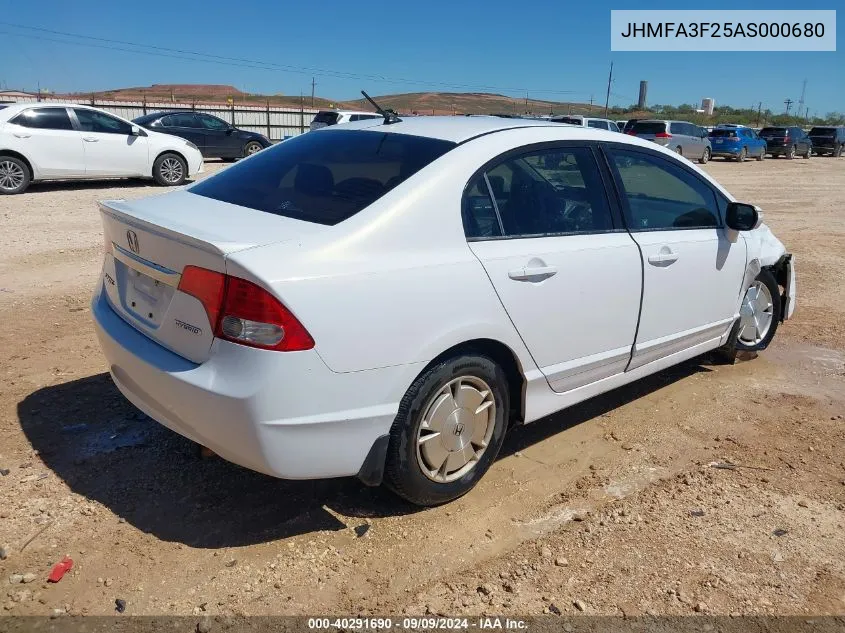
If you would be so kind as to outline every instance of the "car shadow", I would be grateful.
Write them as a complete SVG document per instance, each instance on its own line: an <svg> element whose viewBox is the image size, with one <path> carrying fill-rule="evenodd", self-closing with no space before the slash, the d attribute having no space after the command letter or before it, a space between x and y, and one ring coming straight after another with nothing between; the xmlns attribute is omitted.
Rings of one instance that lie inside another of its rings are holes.
<svg viewBox="0 0 845 633"><path fill-rule="evenodd" d="M40 193L87 190L138 188L161 189L153 180L140 178L128 178L124 179L86 180L37 181L31 184L24 195L36 195Z"/></svg>
<svg viewBox="0 0 845 633"><path fill-rule="evenodd" d="M353 478L307 481L281 481L218 459L200 459L197 445L157 424L128 403L114 386L107 373L38 389L17 405L22 431L47 466L75 492L99 503L140 530L164 540L199 548L237 547L319 531L361 527L366 518L410 514L420 510L381 488L368 488ZM590 400L529 425L513 428L499 456L506 456L652 392L706 369L700 362L688 362Z"/></svg>

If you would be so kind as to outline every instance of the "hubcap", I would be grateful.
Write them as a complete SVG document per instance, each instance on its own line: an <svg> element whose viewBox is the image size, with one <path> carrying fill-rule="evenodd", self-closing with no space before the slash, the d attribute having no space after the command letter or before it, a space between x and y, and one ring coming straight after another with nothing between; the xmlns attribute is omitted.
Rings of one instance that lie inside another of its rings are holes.
<svg viewBox="0 0 845 633"><path fill-rule="evenodd" d="M246 151L247 155L251 155L257 152L261 149L262 149L260 145L256 143L252 143L247 146Z"/></svg>
<svg viewBox="0 0 845 633"><path fill-rule="evenodd" d="M0 162L0 188L10 191L16 190L23 184L25 177L23 169L16 163L7 160Z"/></svg>
<svg viewBox="0 0 845 633"><path fill-rule="evenodd" d="M759 281L755 281L745 294L740 311L740 329L738 337L742 342L751 345L756 345L765 339L771 327L773 316L773 305L771 293L766 285Z"/></svg>
<svg viewBox="0 0 845 633"><path fill-rule="evenodd" d="M475 466L489 445L495 427L496 405L492 391L485 381L473 376L463 376L450 381L439 390L427 403L417 437L417 457L420 468L429 479L439 483L446 483L459 479Z"/></svg>
<svg viewBox="0 0 845 633"><path fill-rule="evenodd" d="M162 161L160 169L160 174L165 181L169 183L177 183L183 178L183 168L181 162L175 158L169 157Z"/></svg>

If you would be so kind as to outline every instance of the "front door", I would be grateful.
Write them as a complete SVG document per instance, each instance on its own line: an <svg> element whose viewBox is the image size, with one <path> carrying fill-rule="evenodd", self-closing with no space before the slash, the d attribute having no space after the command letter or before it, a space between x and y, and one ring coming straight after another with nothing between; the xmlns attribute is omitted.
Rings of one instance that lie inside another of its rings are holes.
<svg viewBox="0 0 845 633"><path fill-rule="evenodd" d="M613 216L592 148L566 144L549 148L512 153L476 177L467 190L464 201L464 225L471 249L482 263L504 307L536 363L556 392L567 391L624 371L630 357L635 334L641 291L641 261L637 246L628 233L621 229L621 219Z"/></svg>
<svg viewBox="0 0 845 633"><path fill-rule="evenodd" d="M151 176L151 167L149 159L147 138L143 136L135 136L131 134L132 124L97 110L82 108L75 108L74 113L80 126L85 155L86 176Z"/></svg>
<svg viewBox="0 0 845 633"><path fill-rule="evenodd" d="M243 153L233 129L228 123L216 117L202 113L198 113L197 116L202 127L205 136L206 150L207 155L211 157L238 157Z"/></svg>
<svg viewBox="0 0 845 633"><path fill-rule="evenodd" d="M725 334L735 320L746 264L746 245L743 238L725 228L716 191L703 179L674 159L648 150L634 150L611 146L607 150L621 196L628 226L641 249L644 263L642 308L631 369L695 346L713 342Z"/></svg>

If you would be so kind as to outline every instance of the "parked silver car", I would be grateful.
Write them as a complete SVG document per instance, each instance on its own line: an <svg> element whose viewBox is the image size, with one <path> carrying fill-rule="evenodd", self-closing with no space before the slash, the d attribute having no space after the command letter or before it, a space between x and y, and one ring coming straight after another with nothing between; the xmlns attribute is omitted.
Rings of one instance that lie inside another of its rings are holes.
<svg viewBox="0 0 845 633"><path fill-rule="evenodd" d="M712 149L707 130L690 122L666 120L639 120L625 133L653 141L658 144L671 149L689 159L696 159L702 164L708 162L712 154Z"/></svg>

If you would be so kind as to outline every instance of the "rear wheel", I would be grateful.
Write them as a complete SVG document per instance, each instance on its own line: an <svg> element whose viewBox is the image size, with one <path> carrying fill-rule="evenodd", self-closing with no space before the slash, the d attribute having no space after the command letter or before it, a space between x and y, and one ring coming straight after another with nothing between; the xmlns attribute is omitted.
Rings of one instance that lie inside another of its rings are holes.
<svg viewBox="0 0 845 633"><path fill-rule="evenodd" d="M809 146L808 145L806 152L803 157L806 159L810 159L812 155L812 148Z"/></svg>
<svg viewBox="0 0 845 633"><path fill-rule="evenodd" d="M762 148L760 153L757 157L758 162L759 161L763 161L765 159L766 155L766 147Z"/></svg>
<svg viewBox="0 0 845 633"><path fill-rule="evenodd" d="M833 156L837 157L841 157L843 153L843 145L839 144L834 151Z"/></svg>
<svg viewBox="0 0 845 633"><path fill-rule="evenodd" d="M797 151L797 147L795 146L791 146L788 151L786 155L786 158L791 160L795 158L796 156Z"/></svg>
<svg viewBox="0 0 845 633"><path fill-rule="evenodd" d="M416 379L403 398L391 429L385 472L385 483L400 496L417 505L430 506L451 501L472 489L492 464L504 440L509 408L507 378L503 370L488 357L471 355L447 359L428 369Z"/></svg>
<svg viewBox="0 0 845 633"><path fill-rule="evenodd" d="M739 162L743 162L747 159L748 153L748 151L747 146L741 149L740 153L737 158L738 163Z"/></svg>
<svg viewBox="0 0 845 633"><path fill-rule="evenodd" d="M177 186L184 183L188 174L188 168L184 159L178 155L173 153L164 153L155 160L153 167L153 177L158 184L164 186Z"/></svg>
<svg viewBox="0 0 845 633"><path fill-rule="evenodd" d="M760 272L744 295L740 309L740 324L736 342L736 349L742 351L760 351L766 349L775 335L781 317L781 299L779 289L775 278L769 271L764 269Z"/></svg>
<svg viewBox="0 0 845 633"><path fill-rule="evenodd" d="M705 148L704 152L702 156L699 160L700 164L706 164L710 159L711 155L711 151L709 148Z"/></svg>
<svg viewBox="0 0 845 633"><path fill-rule="evenodd" d="M682 148L681 146L677 146L675 149L675 152L679 155L683 155L682 152Z"/></svg>
<svg viewBox="0 0 845 633"><path fill-rule="evenodd" d="M0 194L6 194L8 195L21 193L26 190L31 181L31 175L28 166L21 160L12 156L0 156Z"/></svg>

